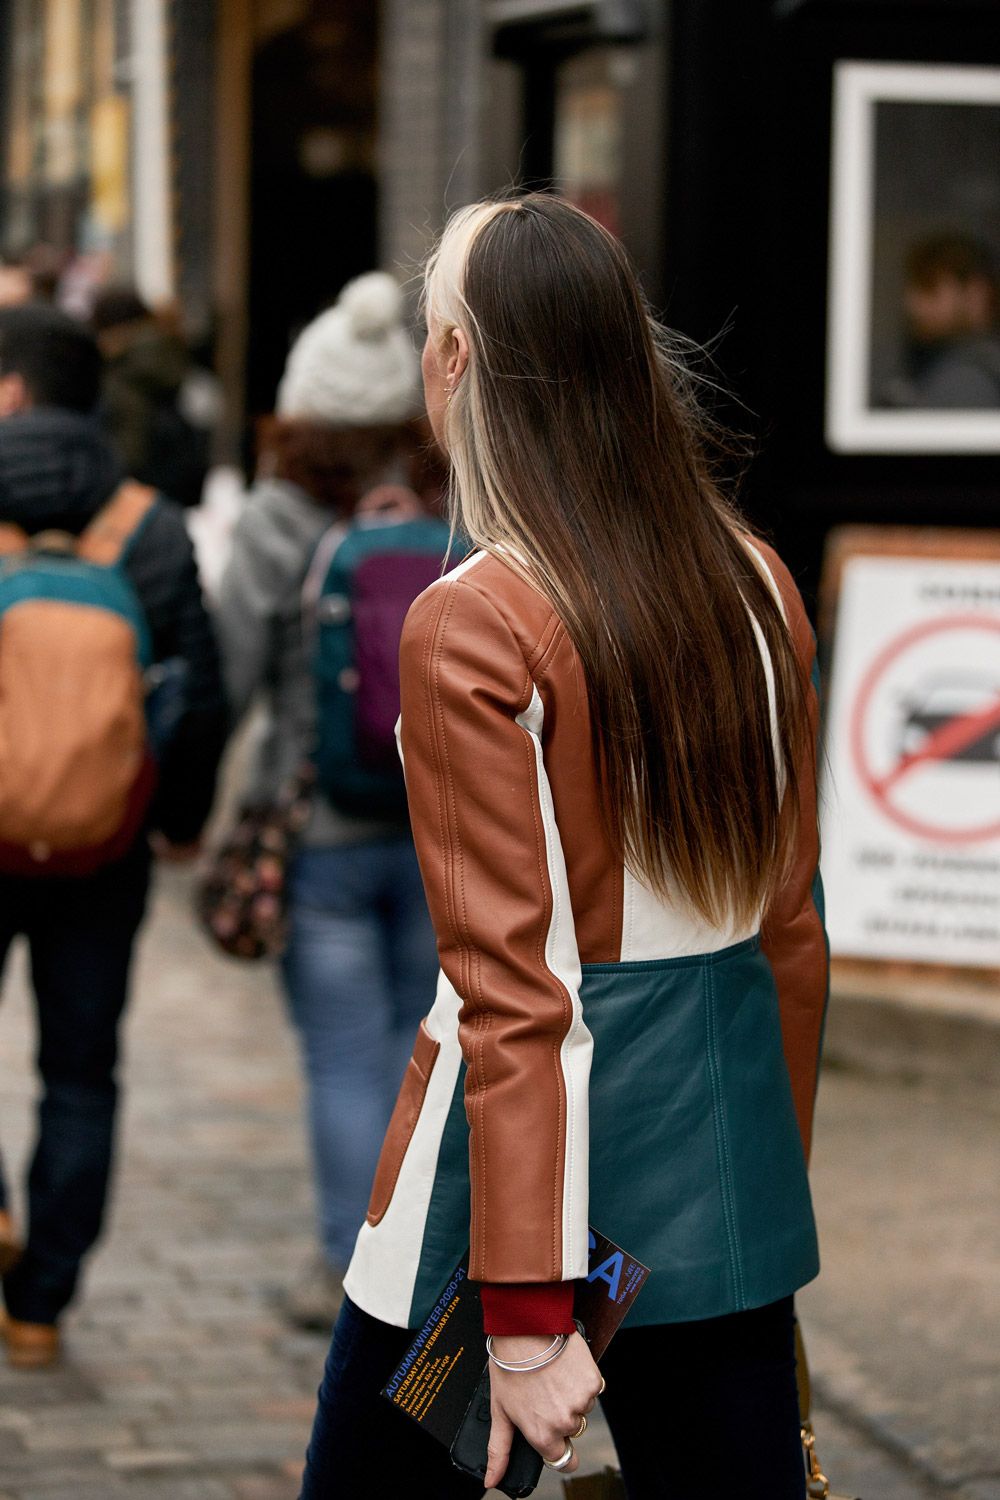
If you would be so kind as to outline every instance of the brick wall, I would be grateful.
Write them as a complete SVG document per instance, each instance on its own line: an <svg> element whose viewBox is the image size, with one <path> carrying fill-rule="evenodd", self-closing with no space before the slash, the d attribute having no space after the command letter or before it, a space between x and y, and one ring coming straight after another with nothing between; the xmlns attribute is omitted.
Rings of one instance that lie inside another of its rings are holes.
<svg viewBox="0 0 1000 1500"><path fill-rule="evenodd" d="M479 123L482 58L480 0L383 0L379 113L380 257L384 266L409 275L419 264L448 210L478 195L479 187Z"/></svg>

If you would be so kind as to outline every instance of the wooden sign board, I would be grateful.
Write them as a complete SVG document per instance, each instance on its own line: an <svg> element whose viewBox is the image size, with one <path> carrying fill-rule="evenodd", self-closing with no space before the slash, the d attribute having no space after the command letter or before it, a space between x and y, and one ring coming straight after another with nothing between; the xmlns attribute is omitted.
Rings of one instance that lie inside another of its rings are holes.
<svg viewBox="0 0 1000 1500"><path fill-rule="evenodd" d="M832 955L839 960L915 965L987 975L1000 971L1000 533L850 526L833 534L824 570L821 631L828 666L821 792L822 863Z"/></svg>

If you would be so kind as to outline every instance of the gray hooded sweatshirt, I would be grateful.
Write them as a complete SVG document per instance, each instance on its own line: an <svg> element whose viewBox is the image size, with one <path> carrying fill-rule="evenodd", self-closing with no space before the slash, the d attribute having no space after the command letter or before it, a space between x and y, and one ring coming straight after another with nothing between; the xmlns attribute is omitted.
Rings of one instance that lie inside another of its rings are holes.
<svg viewBox="0 0 1000 1500"><path fill-rule="evenodd" d="M234 714L239 720L258 698L263 702L265 725L246 792L247 800L271 802L312 753L315 735L315 687L303 629L302 588L315 545L331 523L331 515L294 484L274 478L259 480L248 494L245 509L234 531L232 552L221 583L216 620L227 689ZM405 823L364 820L341 814L317 793L304 841L309 846L335 846L399 834L407 829Z"/></svg>

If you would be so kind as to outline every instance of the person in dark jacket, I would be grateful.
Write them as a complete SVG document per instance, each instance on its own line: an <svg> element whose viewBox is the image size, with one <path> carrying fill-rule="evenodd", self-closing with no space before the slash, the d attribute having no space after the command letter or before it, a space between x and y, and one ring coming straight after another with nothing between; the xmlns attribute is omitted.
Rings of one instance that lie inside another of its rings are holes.
<svg viewBox="0 0 1000 1500"><path fill-rule="evenodd" d="M26 1245L18 1245L0 1172L0 1265L6 1314L0 1324L10 1363L21 1366L51 1364L59 1355L59 1318L73 1296L83 1260L99 1235L112 1165L118 1025L126 1002L131 954L147 901L151 842L163 857L178 859L193 854L213 800L217 767L226 736L228 718L213 630L203 604L194 557L181 512L167 500L159 497L123 563L148 622L155 663L175 663L183 680L183 701L167 741L160 747L158 787L145 826L125 855L84 876L0 874L0 964L19 933L29 940L39 1031L39 1065L42 1083L38 1140L28 1182L29 1226ZM101 375L100 354L90 333L60 312L31 305L0 310L0 520L33 535L48 530L80 535L121 485L124 475L94 416Z"/></svg>
<svg viewBox="0 0 1000 1500"><path fill-rule="evenodd" d="M183 506L199 505L209 465L213 427L219 415L218 384L210 373L196 365L184 340L129 287L111 286L98 294L90 321L105 361L100 414L112 444L132 477L162 490Z"/></svg>

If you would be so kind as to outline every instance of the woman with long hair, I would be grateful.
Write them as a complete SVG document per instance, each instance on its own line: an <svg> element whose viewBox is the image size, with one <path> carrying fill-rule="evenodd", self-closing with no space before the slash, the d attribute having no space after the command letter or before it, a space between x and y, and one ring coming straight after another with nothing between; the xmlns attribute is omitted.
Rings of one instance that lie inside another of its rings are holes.
<svg viewBox="0 0 1000 1500"><path fill-rule="evenodd" d="M235 529L230 558L220 585L216 619L233 717L262 708L262 727L249 768L246 803L266 808L278 805L317 751L318 702L312 605L306 605L307 577L318 550L357 516L390 502L397 513L437 498L412 419L420 404L417 354L402 321L403 296L394 279L375 271L350 281L333 304L303 329L293 343L277 393L276 412L259 423L259 469ZM317 1209L317 1249L282 1298L285 1315L297 1327L329 1330L340 1308L343 1276L365 1211L370 1183L412 1038L436 970L436 948L404 807L341 805L325 792L318 775L309 800L309 815L287 875L288 932L280 972L302 1057Z"/></svg>
<svg viewBox="0 0 1000 1500"><path fill-rule="evenodd" d="M792 1294L819 1270L806 1164L828 980L817 870L814 640L788 571L727 504L715 482L688 378L650 316L622 246L595 221L553 196L536 195L466 208L453 217L426 271L424 381L429 418L450 462L455 523L477 549L413 605L402 637L402 745L412 822L443 969L388 1131L346 1284L306 1467L304 1500L343 1492L435 1497L483 1494L436 1446L377 1393L467 1247L491 1339L492 1432L486 1487L501 1481L515 1427L563 1474L577 1467L573 1443L600 1395L632 1500L715 1500L730 1485L756 1500L799 1500L804 1494L795 1387ZM572 1321L574 1280L587 1274L589 1223L652 1269L600 1372Z"/></svg>

